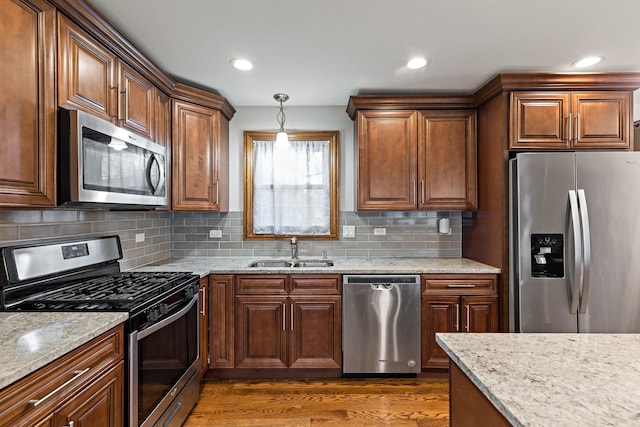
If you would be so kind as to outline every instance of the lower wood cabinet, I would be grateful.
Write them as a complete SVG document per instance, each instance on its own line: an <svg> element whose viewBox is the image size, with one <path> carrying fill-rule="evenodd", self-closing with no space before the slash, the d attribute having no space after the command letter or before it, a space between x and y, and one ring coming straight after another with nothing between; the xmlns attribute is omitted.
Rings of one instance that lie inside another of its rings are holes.
<svg viewBox="0 0 640 427"><path fill-rule="evenodd" d="M450 365L448 357L435 341L435 334L439 332L498 332L498 303L496 291L497 276L493 275L423 275L423 289L421 305L422 317L422 368L446 368Z"/></svg>
<svg viewBox="0 0 640 427"><path fill-rule="evenodd" d="M211 307L209 325L210 370L215 371L211 376L247 376L239 372L254 372L263 369L331 369L339 371L341 367L341 275L296 275L276 274L272 275L211 275L209 279Z"/></svg>
<svg viewBox="0 0 640 427"><path fill-rule="evenodd" d="M122 326L118 326L71 352L0 391L0 425L23 426L68 426L72 425L84 427L120 427L124 425L124 332Z"/></svg>

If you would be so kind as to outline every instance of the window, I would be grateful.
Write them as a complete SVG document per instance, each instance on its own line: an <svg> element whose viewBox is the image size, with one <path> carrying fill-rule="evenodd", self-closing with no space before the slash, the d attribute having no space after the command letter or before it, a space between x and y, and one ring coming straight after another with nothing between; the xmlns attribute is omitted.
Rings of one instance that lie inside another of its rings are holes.
<svg viewBox="0 0 640 427"><path fill-rule="evenodd" d="M338 239L338 218L338 145L339 131L288 131L290 146L280 147L275 146L276 132L244 131L245 167L244 212L244 238L249 239L273 239L300 236L310 239Z"/></svg>

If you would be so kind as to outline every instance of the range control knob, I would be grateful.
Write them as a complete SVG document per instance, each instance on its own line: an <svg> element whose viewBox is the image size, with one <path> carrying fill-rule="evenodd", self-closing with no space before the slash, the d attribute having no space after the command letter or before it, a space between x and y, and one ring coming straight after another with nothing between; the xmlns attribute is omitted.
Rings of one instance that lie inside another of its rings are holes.
<svg viewBox="0 0 640 427"><path fill-rule="evenodd" d="M149 322L156 322L159 316L158 310L155 308L151 308L147 313L147 318Z"/></svg>
<svg viewBox="0 0 640 427"><path fill-rule="evenodd" d="M167 304L160 304L159 307L159 311L160 315L163 315L167 313L168 312L168 308Z"/></svg>
<svg viewBox="0 0 640 427"><path fill-rule="evenodd" d="M407 361L407 365L412 368L416 366L416 361L412 359L411 359Z"/></svg>

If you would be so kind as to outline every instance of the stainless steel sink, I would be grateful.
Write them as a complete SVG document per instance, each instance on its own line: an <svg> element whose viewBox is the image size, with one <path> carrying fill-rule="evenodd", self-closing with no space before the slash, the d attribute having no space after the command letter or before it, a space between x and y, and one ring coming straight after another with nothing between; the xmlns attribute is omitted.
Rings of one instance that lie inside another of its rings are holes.
<svg viewBox="0 0 640 427"><path fill-rule="evenodd" d="M324 267L330 267L334 265L333 260L311 259L299 259L297 260L260 260L254 261L249 264L249 268L288 268L309 267L313 268Z"/></svg>

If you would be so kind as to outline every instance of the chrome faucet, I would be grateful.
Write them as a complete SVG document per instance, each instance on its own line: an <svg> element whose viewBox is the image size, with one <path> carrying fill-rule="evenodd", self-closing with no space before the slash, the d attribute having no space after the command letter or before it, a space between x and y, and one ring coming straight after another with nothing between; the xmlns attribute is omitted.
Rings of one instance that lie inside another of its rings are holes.
<svg viewBox="0 0 640 427"><path fill-rule="evenodd" d="M297 260L298 258L298 238L296 237L292 237L290 241L291 257L292 260Z"/></svg>

